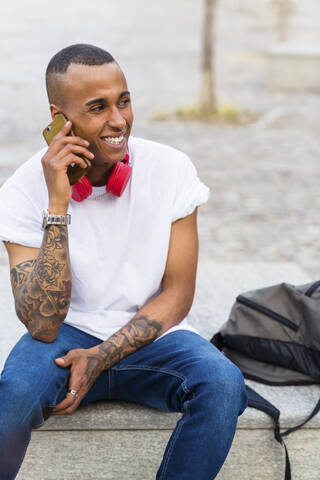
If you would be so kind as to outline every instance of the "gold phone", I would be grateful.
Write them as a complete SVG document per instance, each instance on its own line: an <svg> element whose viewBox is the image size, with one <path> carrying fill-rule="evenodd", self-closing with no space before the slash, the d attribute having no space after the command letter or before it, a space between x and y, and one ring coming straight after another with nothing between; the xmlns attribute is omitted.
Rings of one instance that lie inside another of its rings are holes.
<svg viewBox="0 0 320 480"><path fill-rule="evenodd" d="M63 114L57 114L54 119L43 131L43 135L48 145L50 145L51 141L55 136L65 125L67 121ZM78 155L87 163L88 167L84 169L80 165L76 164L72 164L68 166L67 173L69 180L71 186L76 183L89 171L90 167L87 159L82 155ZM72 129L68 135L74 136Z"/></svg>

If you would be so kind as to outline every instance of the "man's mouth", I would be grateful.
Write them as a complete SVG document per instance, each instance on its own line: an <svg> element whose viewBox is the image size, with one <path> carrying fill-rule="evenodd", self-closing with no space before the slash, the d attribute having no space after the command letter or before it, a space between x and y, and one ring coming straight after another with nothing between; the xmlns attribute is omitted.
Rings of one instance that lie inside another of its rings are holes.
<svg viewBox="0 0 320 480"><path fill-rule="evenodd" d="M124 135L122 134L119 136L105 136L101 137L102 140L109 145L120 145L124 138Z"/></svg>

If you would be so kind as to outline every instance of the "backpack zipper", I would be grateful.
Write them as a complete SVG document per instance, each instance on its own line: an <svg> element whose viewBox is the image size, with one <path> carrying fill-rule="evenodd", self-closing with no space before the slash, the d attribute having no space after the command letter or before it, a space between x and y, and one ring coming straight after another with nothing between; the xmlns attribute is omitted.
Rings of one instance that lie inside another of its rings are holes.
<svg viewBox="0 0 320 480"><path fill-rule="evenodd" d="M315 282L313 285L312 284L306 292L305 295L309 297L311 297L317 288L320 287L320 281Z"/></svg>
<svg viewBox="0 0 320 480"><path fill-rule="evenodd" d="M292 321L285 317L267 308L252 301L241 295L239 295L236 299L236 301L245 305L250 308L259 312L275 320L289 328L295 331L299 330L298 329L298 326L293 323Z"/></svg>

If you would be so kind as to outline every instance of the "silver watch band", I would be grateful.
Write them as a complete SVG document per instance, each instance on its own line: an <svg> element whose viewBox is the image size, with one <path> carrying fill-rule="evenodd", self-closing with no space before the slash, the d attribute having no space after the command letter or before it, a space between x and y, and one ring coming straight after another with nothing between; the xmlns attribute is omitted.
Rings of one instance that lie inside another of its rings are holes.
<svg viewBox="0 0 320 480"><path fill-rule="evenodd" d="M71 216L70 214L62 215L50 214L47 210L43 210L42 215L42 228L44 229L49 225L67 225L71 224Z"/></svg>

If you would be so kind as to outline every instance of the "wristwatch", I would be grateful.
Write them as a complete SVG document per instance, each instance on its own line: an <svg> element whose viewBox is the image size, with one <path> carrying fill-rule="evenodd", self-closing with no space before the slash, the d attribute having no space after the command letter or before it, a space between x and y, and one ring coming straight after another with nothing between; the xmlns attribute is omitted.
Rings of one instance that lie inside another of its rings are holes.
<svg viewBox="0 0 320 480"><path fill-rule="evenodd" d="M71 223L71 214L61 215L59 215L49 214L48 210L43 210L42 215L42 228L44 229L49 225L70 225Z"/></svg>

